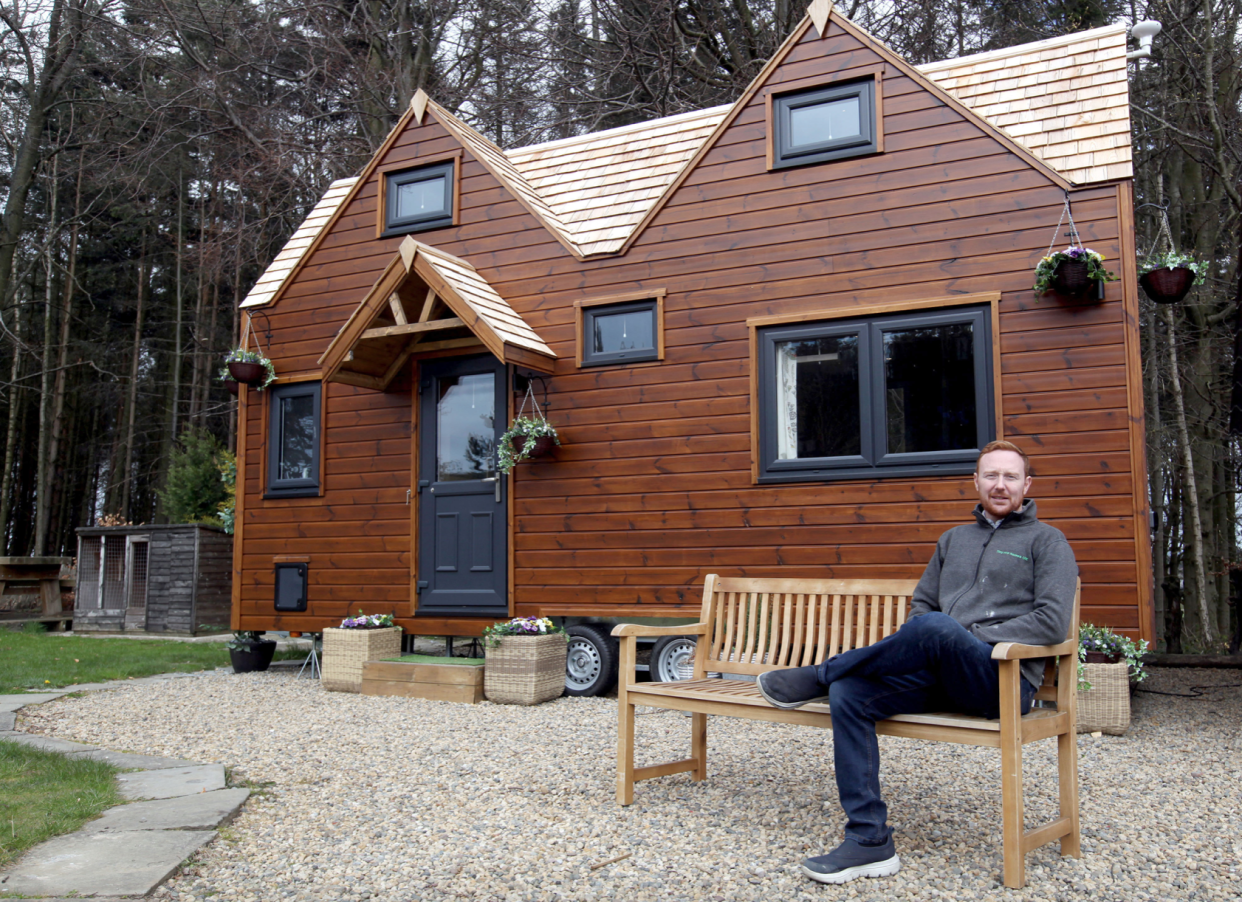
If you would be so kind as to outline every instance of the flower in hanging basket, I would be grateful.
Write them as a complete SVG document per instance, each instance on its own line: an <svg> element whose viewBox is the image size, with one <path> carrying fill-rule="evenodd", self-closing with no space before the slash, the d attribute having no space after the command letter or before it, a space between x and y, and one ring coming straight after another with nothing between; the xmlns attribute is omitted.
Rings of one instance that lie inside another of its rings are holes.
<svg viewBox="0 0 1242 902"><path fill-rule="evenodd" d="M497 452L499 469L508 475L516 464L533 457L546 456L560 441L555 429L546 419L532 417L518 416L498 441Z"/></svg>
<svg viewBox="0 0 1242 902"><path fill-rule="evenodd" d="M1092 287L1091 282L1100 283L1117 280L1116 276L1103 265L1104 256L1089 248L1071 245L1064 251L1055 252L1041 259L1035 270L1034 290L1038 295L1054 289L1062 293L1082 294Z"/></svg>
<svg viewBox="0 0 1242 902"><path fill-rule="evenodd" d="M1140 265L1139 282L1148 296L1156 303L1177 303L1184 299L1192 286L1202 284L1206 281L1207 264L1197 261L1193 256L1170 250L1149 258Z"/></svg>
<svg viewBox="0 0 1242 902"><path fill-rule="evenodd" d="M221 371L221 379L225 378L224 374L240 383L250 384L261 392L277 378L273 366L270 360L258 352L240 348L235 348L225 358L225 369Z"/></svg>
<svg viewBox="0 0 1242 902"><path fill-rule="evenodd" d="M1099 654L1109 659L1115 659L1119 663L1124 660L1127 665L1130 680L1135 683L1143 681L1147 677L1142 658L1149 648L1146 639L1136 643L1128 638L1118 634L1106 627L1097 627L1089 623L1085 623L1080 626L1078 657L1078 688L1081 693L1087 691L1092 687L1084 678L1083 664L1088 663L1087 656Z"/></svg>
<svg viewBox="0 0 1242 902"><path fill-rule="evenodd" d="M549 618L524 617L526 618L515 618L506 622L496 623L484 629L483 636L485 645L492 648L499 647L504 637L511 636L536 636L563 633L563 628L557 625Z"/></svg>
<svg viewBox="0 0 1242 902"><path fill-rule="evenodd" d="M375 630L395 627L393 614L367 615L360 610L358 616L353 618L347 617L341 623L339 628L357 630Z"/></svg>

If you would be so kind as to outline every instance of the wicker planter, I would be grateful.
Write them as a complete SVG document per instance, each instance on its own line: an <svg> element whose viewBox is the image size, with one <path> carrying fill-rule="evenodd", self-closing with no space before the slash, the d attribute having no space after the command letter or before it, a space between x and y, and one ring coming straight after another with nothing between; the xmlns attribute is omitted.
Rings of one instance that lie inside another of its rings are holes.
<svg viewBox="0 0 1242 902"><path fill-rule="evenodd" d="M240 383L251 385L262 382L266 375L266 367L260 363L254 363L233 361L226 364L230 374Z"/></svg>
<svg viewBox="0 0 1242 902"><path fill-rule="evenodd" d="M1183 300L1193 285L1196 274L1188 267L1177 267L1175 268L1161 268L1145 273L1138 278L1140 284L1150 299L1157 303L1166 304L1178 303Z"/></svg>
<svg viewBox="0 0 1242 902"><path fill-rule="evenodd" d="M559 697L565 689L565 674L567 650L567 638L562 632L537 636L505 636L498 647L485 649L484 694L489 701L504 704L533 705Z"/></svg>
<svg viewBox="0 0 1242 902"><path fill-rule="evenodd" d="M1116 663L1083 663L1083 676L1092 688L1077 695L1077 732L1101 732L1119 736L1128 729L1130 718L1130 692L1128 668L1126 662Z"/></svg>
<svg viewBox="0 0 1242 902"><path fill-rule="evenodd" d="M371 630L328 628L323 631L322 681L325 690L360 693L362 685L363 664L368 661L399 657L401 650L401 629L395 627Z"/></svg>

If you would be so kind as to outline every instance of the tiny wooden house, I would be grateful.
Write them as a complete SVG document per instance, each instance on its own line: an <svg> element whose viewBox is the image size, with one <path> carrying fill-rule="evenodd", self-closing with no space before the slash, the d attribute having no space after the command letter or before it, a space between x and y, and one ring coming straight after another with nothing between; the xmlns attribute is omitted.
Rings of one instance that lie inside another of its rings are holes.
<svg viewBox="0 0 1242 902"><path fill-rule="evenodd" d="M819 0L736 104L516 150L500 150L421 92L360 176L335 183L243 303L279 377L269 390L241 395L233 627L317 631L356 611L393 612L409 634L472 635L506 615L608 618L696 616L704 575L917 578L942 531L967 519L974 501L969 475L979 446L998 436L1016 441L1032 453L1039 515L1068 534L1081 564L1083 618L1151 639L1150 577L1124 25L923 67L912 66ZM1118 277L1096 299L1034 294L1033 270L1048 248L1070 244L1070 215L1085 244L1105 254ZM531 385L562 440L552 457L498 473L494 446Z"/></svg>
<svg viewBox="0 0 1242 902"><path fill-rule="evenodd" d="M195 635L204 628L228 628L231 596L231 570L232 538L216 527L191 524L78 528L78 578L74 609L74 629L80 631L138 631Z"/></svg>

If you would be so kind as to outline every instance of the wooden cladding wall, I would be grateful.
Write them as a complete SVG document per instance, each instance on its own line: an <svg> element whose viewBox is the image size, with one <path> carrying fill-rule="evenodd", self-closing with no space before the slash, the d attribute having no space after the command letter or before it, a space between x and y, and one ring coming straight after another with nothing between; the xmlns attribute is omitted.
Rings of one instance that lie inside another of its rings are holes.
<svg viewBox="0 0 1242 902"><path fill-rule="evenodd" d="M623 255L581 262L570 255L467 150L461 158L460 222L416 237L471 262L560 357L549 387L549 413L564 441L552 460L520 465L512 481L512 602L516 614L696 614L704 575L916 578L942 531L967 519L975 498L969 478L900 479L756 486L751 478L748 317L845 309L975 292L1000 291L1000 432L1032 453L1040 516L1067 533L1081 566L1083 619L1147 636L1150 618L1133 275L1108 286L1105 302L1072 305L1031 292L1033 269L1053 235L1065 195L1062 188L908 73L888 63L883 80L884 154L768 172L763 92L815 83L815 78L885 64L875 51L833 26L822 41L809 31ZM409 605L412 397L408 382L385 395L331 384L323 395L327 434L322 498L262 500L262 404L248 404L240 610L249 625L299 628L341 617L365 600L376 610ZM457 142L430 116L399 134L269 313L279 374L314 374L316 360L395 252L400 239L375 239L378 175L457 148ZM665 361L578 369L574 364L574 301L663 288ZM1072 191L1073 215L1085 242L1116 263L1129 245L1129 184ZM310 612L283 620L272 616L272 555L310 554Z"/></svg>

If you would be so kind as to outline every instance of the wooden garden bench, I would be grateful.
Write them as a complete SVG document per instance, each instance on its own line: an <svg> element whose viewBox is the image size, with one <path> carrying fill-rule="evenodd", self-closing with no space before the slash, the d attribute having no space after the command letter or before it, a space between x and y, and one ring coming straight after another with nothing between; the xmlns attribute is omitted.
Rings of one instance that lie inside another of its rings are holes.
<svg viewBox="0 0 1242 902"><path fill-rule="evenodd" d="M624 624L612 630L620 640L620 659L617 797L622 806L633 802L634 781L687 772L698 782L707 776L707 714L830 728L829 705L817 702L795 710L769 706L753 682L710 676L714 673L756 675L768 670L813 664L839 652L868 645L894 632L905 620L915 580L809 580L725 578L706 576L700 623L666 627ZM994 646L992 657L1000 662L1000 719L992 720L952 713L898 715L877 723L879 734L998 748L1001 754L1004 885L1018 889L1025 884L1025 853L1058 839L1062 856L1080 856L1076 728L1076 700L1079 599L1076 591L1070 637L1059 645L1036 647L1007 642ZM692 712L690 758L640 767L634 765L635 709L638 705ZM1022 746L1051 736L1058 739L1059 818L1034 829L1025 831L1022 774ZM675 682L636 683L636 636L692 635L698 637L692 679ZM1055 707L1034 707L1026 716L1020 716L1020 658L1061 656L1057 665L1050 661L1036 699L1055 703Z"/></svg>

